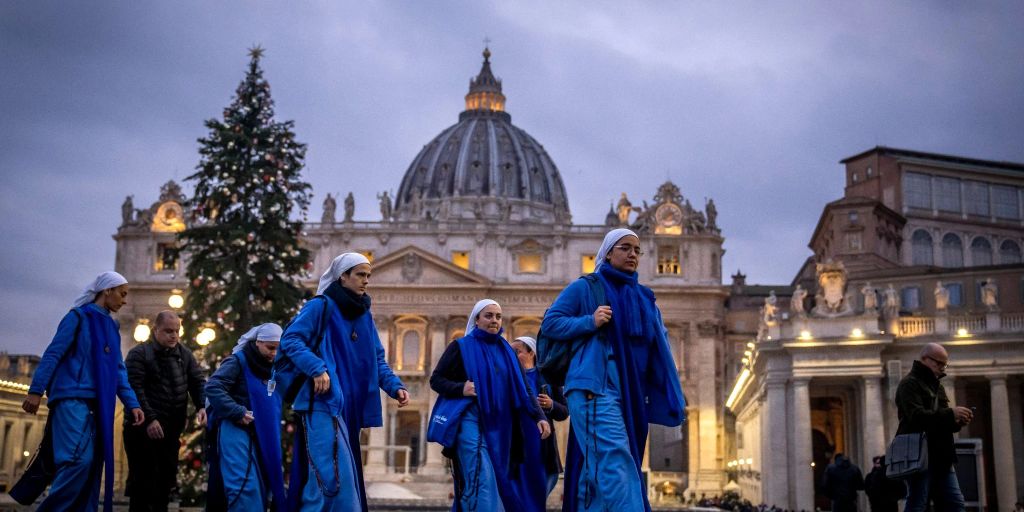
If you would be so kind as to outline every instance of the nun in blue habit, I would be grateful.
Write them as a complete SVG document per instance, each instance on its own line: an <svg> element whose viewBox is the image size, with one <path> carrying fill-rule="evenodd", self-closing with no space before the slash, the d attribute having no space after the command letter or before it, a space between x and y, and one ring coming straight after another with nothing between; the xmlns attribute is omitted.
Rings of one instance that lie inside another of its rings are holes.
<svg viewBox="0 0 1024 512"><path fill-rule="evenodd" d="M443 453L453 460L455 496L452 511L482 511L532 512L545 510L546 484L540 442L551 434L550 425L527 386L515 353L503 336L501 309L497 302L486 298L477 303L469 316L465 336L449 344L430 378L431 388L440 395L431 418L432 423L443 421L449 429L455 429L452 446L446 446ZM447 405L461 402L461 406L452 408ZM441 410L446 411L443 418L438 417Z"/></svg>
<svg viewBox="0 0 1024 512"><path fill-rule="evenodd" d="M207 511L286 511L286 498L283 476L280 428L283 390L277 390L272 369L283 329L276 324L266 323L251 329L240 338L231 355L226 358L209 380L205 389L209 404L208 461L209 469Z"/></svg>
<svg viewBox="0 0 1024 512"><path fill-rule="evenodd" d="M320 279L317 296L306 303L282 336L281 350L310 381L298 393L293 404L301 419L301 428L296 430L295 451L289 482L289 502L302 510L341 511L367 511L359 438L360 429L383 426L381 389L403 407L409 403L409 395L404 385L389 367L370 309L371 300L366 291L371 273L370 261L359 253L345 253L335 258Z"/></svg>
<svg viewBox="0 0 1024 512"><path fill-rule="evenodd" d="M650 423L678 427L685 418L685 402L659 310L652 290L638 283L637 265L642 254L639 237L629 229L615 229L607 234L597 254L597 267L593 276L578 279L563 290L545 314L540 330L551 339L572 343L577 350L569 366L564 387L571 421L565 472L564 511L614 510L618 512L651 510L641 475L641 467ZM598 305L587 279L598 279L603 288L607 303Z"/></svg>
<svg viewBox="0 0 1024 512"><path fill-rule="evenodd" d="M129 383L121 352L121 341L118 322L111 317L126 303L128 288L126 278L115 272L103 272L85 289L62 320L52 341L42 356L22 408L31 415L37 412L42 394L46 393L50 411L39 453L56 467L49 493L36 510L98 511L100 479L104 479L104 511L111 512L113 493L113 429L115 396L119 398L137 426L144 422L144 414ZM49 477L39 478L30 467L22 479L10 492L20 502L30 504L39 496L49 481Z"/></svg>

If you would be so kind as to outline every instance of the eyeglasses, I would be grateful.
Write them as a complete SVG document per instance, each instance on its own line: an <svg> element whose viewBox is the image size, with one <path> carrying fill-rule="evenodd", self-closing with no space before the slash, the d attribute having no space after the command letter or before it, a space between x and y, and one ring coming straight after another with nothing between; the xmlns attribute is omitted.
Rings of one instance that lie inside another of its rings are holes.
<svg viewBox="0 0 1024 512"><path fill-rule="evenodd" d="M940 370L944 369L948 367L948 361L941 361L933 357L929 356L925 356L926 358L931 360L938 365Z"/></svg>
<svg viewBox="0 0 1024 512"><path fill-rule="evenodd" d="M632 253L638 256L642 256L644 253L639 246L623 245L615 245L614 248L627 253Z"/></svg>

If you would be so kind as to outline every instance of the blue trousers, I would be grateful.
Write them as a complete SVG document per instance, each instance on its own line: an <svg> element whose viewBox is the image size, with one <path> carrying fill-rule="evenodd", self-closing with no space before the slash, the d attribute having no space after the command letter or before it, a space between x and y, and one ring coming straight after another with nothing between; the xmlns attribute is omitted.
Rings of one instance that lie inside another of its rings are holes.
<svg viewBox="0 0 1024 512"><path fill-rule="evenodd" d="M358 488L355 460L349 444L347 427L342 417L333 418L330 414L320 411L302 412L304 425L306 429L307 454L309 458L309 475L302 494L302 511L361 512L360 492Z"/></svg>
<svg viewBox="0 0 1024 512"><path fill-rule="evenodd" d="M487 448L486 441L481 432L478 406L474 403L467 407L460 422L456 440L457 452L464 485L458 497L463 511L504 512L504 506L498 490L496 477Z"/></svg>
<svg viewBox="0 0 1024 512"><path fill-rule="evenodd" d="M608 379L603 390L588 400L584 390L570 390L566 397L574 434L584 459L578 487L579 510L612 510L616 512L644 511L643 495L645 491L629 448L629 441L622 413L618 374L614 361L608 361Z"/></svg>
<svg viewBox="0 0 1024 512"><path fill-rule="evenodd" d="M220 461L220 468L223 481L225 495L230 511L265 510L264 497L266 493L263 487L259 470L257 454L248 433L233 423L225 421L220 423L218 445Z"/></svg>
<svg viewBox="0 0 1024 512"><path fill-rule="evenodd" d="M101 464L96 459L95 447L96 427L95 415L89 408L85 401L77 399L64 399L52 405L49 413L53 415L52 426L54 460L58 469L48 495L39 506L38 511L98 511L101 474Z"/></svg>
<svg viewBox="0 0 1024 512"><path fill-rule="evenodd" d="M965 508L965 501L959 486L956 474L952 467L945 471L940 470L934 471L930 470L920 474L911 476L906 480L909 492L905 505L904 512L923 512L927 509L929 501L934 502L936 512L963 512Z"/></svg>

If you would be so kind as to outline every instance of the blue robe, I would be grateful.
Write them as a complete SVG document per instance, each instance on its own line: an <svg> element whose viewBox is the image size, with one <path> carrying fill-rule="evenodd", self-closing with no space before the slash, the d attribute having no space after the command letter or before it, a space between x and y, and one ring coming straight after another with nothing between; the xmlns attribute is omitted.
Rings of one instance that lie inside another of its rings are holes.
<svg viewBox="0 0 1024 512"><path fill-rule="evenodd" d="M235 379L244 380L248 404L220 403L224 399L230 400L228 393L214 393L215 404L211 401L211 417L215 426L210 432L216 437L208 461L210 465L208 510L225 510L236 511L265 510L273 503L272 510L286 510L286 496L283 477L280 430L281 418L281 391L268 395L267 383L256 377L250 369L243 350L235 353L240 371ZM253 413L254 421L247 427L225 418L229 410L247 406ZM232 365L222 365L211 381L215 387L221 385L221 377L232 369Z"/></svg>
<svg viewBox="0 0 1024 512"><path fill-rule="evenodd" d="M312 383L307 383L297 395L293 407L302 417L303 427L296 437L289 501L308 510L367 511L367 504L363 479L359 437L360 429L383 426L379 389L394 398L404 385L388 366L375 324L369 311L352 320L346 319L330 296L322 299L308 301L281 337L281 352L289 357L304 374L312 378L326 371L331 379L330 391L321 395L312 394ZM315 341L322 310L329 307L328 323L319 355L309 349Z"/></svg>
<svg viewBox="0 0 1024 512"><path fill-rule="evenodd" d="M453 504L452 511L485 510L501 510L521 512L544 511L547 492L544 468L540 455L540 437L535 423L544 417L527 387L519 363L511 346L500 335L493 335L474 328L469 334L457 341L468 378L473 381L477 394L476 403L467 408L461 419L456 445L458 474L455 482L457 498ZM518 454L513 454L514 437L519 441Z"/></svg>
<svg viewBox="0 0 1024 512"><path fill-rule="evenodd" d="M113 428L115 395L120 398L127 410L138 408L139 404L127 381L127 374L121 353L119 327L107 310L95 304L87 304L68 313L63 320L53 341L44 354L30 390L38 393L44 388L50 400L54 460L58 469L48 495L36 510L70 510L93 511L98 509L99 486L101 477L105 478L104 491L104 512L112 511L113 485Z"/></svg>

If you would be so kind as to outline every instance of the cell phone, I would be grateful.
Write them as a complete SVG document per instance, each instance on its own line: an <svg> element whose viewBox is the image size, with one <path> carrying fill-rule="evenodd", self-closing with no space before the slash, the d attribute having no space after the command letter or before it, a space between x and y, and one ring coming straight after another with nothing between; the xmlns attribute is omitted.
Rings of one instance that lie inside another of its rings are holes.
<svg viewBox="0 0 1024 512"><path fill-rule="evenodd" d="M546 395L551 396L550 387L550 385L546 384L542 384L541 387L541 394L545 394Z"/></svg>

